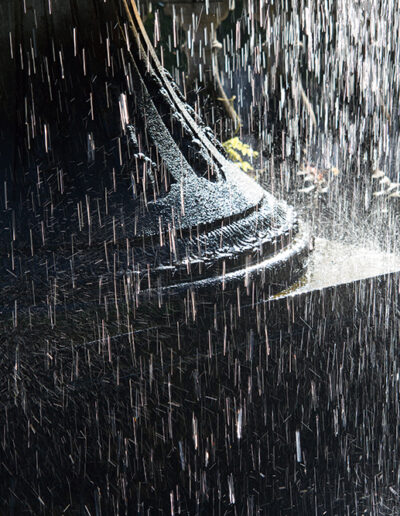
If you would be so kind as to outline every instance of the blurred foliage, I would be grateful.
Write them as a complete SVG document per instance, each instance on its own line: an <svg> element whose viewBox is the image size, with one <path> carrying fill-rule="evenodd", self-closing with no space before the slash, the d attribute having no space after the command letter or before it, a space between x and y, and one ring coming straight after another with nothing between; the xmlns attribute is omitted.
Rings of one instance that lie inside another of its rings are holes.
<svg viewBox="0 0 400 516"><path fill-rule="evenodd" d="M258 157L258 152L254 151L250 146L242 142L238 137L234 137L224 142L223 146L229 157L232 161L238 164L243 171L248 172L253 171L252 160Z"/></svg>

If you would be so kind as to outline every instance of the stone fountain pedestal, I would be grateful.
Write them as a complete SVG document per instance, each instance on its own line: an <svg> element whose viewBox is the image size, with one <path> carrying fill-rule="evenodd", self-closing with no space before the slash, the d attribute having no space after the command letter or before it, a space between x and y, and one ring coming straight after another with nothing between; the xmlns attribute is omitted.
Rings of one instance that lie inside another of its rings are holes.
<svg viewBox="0 0 400 516"><path fill-rule="evenodd" d="M308 251L308 238L303 234L294 210L268 193L227 159L220 144L194 111L187 104L166 70L161 66L145 32L135 4L129 1L62 2L56 1L46 4L37 0L28 0L22 5L2 5L2 65L6 71L1 84L1 144L0 268L10 274L1 274L4 311L50 305L73 306L77 299L127 296L136 303L143 293L177 292L182 289L226 288L229 283L251 281L261 275L261 281L273 292L286 287L302 273Z"/></svg>

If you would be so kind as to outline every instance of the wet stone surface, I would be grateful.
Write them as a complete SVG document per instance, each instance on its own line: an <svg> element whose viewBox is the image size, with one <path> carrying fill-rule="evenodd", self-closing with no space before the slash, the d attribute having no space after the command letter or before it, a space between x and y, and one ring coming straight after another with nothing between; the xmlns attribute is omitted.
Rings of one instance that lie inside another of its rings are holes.
<svg viewBox="0 0 400 516"><path fill-rule="evenodd" d="M211 131L186 103L170 76L160 64L131 5L127 12L118 2L99 8L94 19L81 31L90 16L90 7L55 10L54 15L33 2L40 14L37 19L21 10L5 9L9 27L21 17L22 29L13 36L22 48L30 48L33 34L39 33L36 49L19 63L10 55L1 57L30 92L5 90L2 107L15 100L15 133L2 131L1 152L13 147L14 158L0 161L4 170L3 194L0 209L0 313L18 318L34 311L77 310L94 303L107 304L104 299L125 297L127 303L137 302L143 291L163 289L181 282L187 283L209 277L218 277L255 265L288 249L293 256L298 246L296 266L287 259L286 286L300 275L307 249L307 242L293 209L284 202L277 200L226 158ZM134 43L129 43L120 27L130 16L135 20L130 26ZM52 36L44 30L53 15L58 20ZM282 284L283 274L276 280L270 263L267 282Z"/></svg>

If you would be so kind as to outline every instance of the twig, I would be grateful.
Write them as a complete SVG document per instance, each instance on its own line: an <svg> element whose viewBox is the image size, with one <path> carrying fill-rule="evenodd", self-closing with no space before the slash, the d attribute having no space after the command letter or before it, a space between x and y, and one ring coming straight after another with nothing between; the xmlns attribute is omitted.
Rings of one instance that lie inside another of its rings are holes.
<svg viewBox="0 0 400 516"><path fill-rule="evenodd" d="M240 129L241 125L241 120L239 116L233 106L231 100L227 96L222 84L219 71L217 54L222 45L219 42L215 40L212 45L212 69L213 77L216 83L219 96L220 96L219 100L222 102L227 113L234 123L235 130L235 134Z"/></svg>

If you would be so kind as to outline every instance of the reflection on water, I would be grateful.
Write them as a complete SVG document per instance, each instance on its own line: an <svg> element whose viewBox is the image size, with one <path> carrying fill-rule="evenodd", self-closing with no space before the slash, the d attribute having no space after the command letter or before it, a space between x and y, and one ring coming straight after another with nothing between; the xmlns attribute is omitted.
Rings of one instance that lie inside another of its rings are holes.
<svg viewBox="0 0 400 516"><path fill-rule="evenodd" d="M322 289L332 286L339 285L400 271L400 258L397 254L384 253L373 247L368 248L355 245L347 244L341 241L335 241L317 238L314 243L314 249L309 261L307 273L302 282L286 293L296 295L315 290Z"/></svg>

